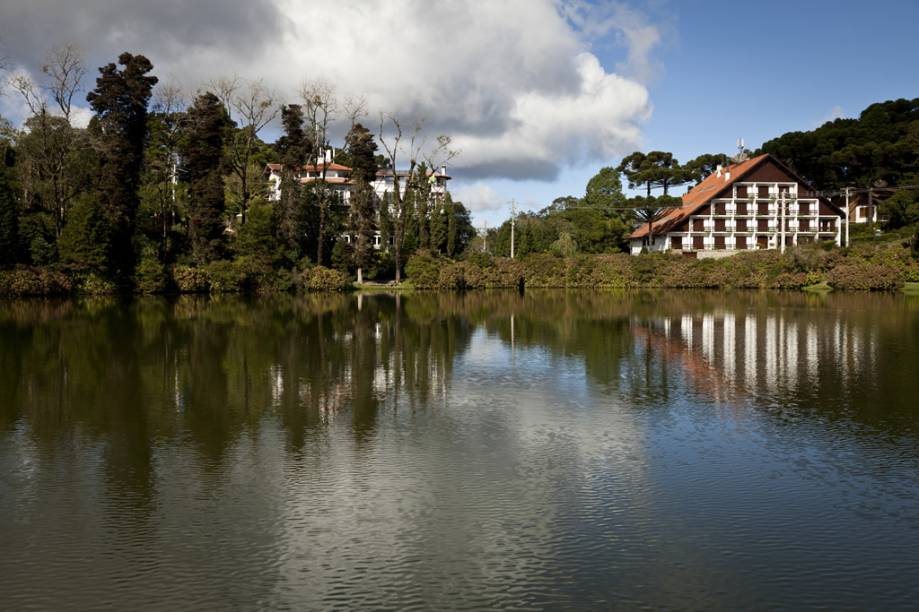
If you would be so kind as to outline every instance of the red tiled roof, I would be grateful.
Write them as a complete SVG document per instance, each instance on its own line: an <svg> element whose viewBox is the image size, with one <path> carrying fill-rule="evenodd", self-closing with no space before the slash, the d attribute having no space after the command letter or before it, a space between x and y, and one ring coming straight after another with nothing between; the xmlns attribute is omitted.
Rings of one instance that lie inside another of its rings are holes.
<svg viewBox="0 0 919 612"><path fill-rule="evenodd" d="M724 168L721 177L716 173L711 174L699 184L682 196L682 207L667 209L661 219L653 223L653 228L656 235L668 231L682 221L692 215L727 187L740 180L761 162L768 158L769 154L764 154L736 164L730 165ZM635 239L645 237L648 233L648 223L643 223L630 234L630 238ZM726 180L725 172L730 173L730 179Z"/></svg>

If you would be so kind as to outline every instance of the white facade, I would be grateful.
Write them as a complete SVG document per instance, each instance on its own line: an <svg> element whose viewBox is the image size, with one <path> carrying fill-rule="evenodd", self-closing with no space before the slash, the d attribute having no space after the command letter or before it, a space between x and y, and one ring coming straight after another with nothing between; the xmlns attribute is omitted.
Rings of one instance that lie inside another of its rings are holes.
<svg viewBox="0 0 919 612"><path fill-rule="evenodd" d="M751 180L730 182L730 172L720 170L684 196L684 207L670 210L655 226L650 241L642 227L637 228L630 240L630 252L635 255L645 251L668 251L706 256L710 253L728 254L746 250L784 249L791 246L819 241L832 240L838 245L842 244L842 217L807 186L793 180L775 181ZM751 171L760 163L774 163L769 158L750 161L745 174L756 176ZM705 201L706 192L718 196Z"/></svg>

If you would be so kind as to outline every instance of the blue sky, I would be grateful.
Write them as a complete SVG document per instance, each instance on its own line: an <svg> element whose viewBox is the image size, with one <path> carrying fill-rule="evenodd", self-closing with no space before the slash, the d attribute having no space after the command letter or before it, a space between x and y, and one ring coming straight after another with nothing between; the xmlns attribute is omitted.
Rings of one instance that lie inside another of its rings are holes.
<svg viewBox="0 0 919 612"><path fill-rule="evenodd" d="M332 144L339 144L348 124L342 111L349 99L365 101L365 123L376 131L381 114L398 116L406 128L423 120L425 142L433 143L437 134L449 134L461 154L451 161L452 192L472 210L475 221L495 224L507 218L512 197L525 209L539 210L560 195L581 195L590 176L636 148L669 150L682 162L704 153L733 152L738 136L752 149L787 131L811 129L836 116L854 116L872 102L919 95L919 0L722 2L694 0L437 0L335 0L255 0L222 3L217 19L210 2L127 0L74 0L70 3L4 0L0 4L0 57L6 58L10 74L25 75L41 84L43 59L52 45L75 44L87 60L84 92L92 87L96 69L126 50L147 54L162 85L178 86L188 101L219 78L239 77L243 87L258 81L276 93L276 103L299 103L302 84L319 81L331 86L339 103ZM7 88L0 98L0 114L18 125L29 113L22 99ZM74 123L85 124L92 115L80 93ZM270 142L280 133L275 123L262 134Z"/></svg>
<svg viewBox="0 0 919 612"><path fill-rule="evenodd" d="M750 150L787 131L812 129L837 116L855 116L872 102L903 97L919 97L919 1L825 2L802 0L749 3L741 2L661 2L641 7L662 32L662 42L651 57L657 62L656 74L648 84L653 113L643 125L643 150L671 150L679 160L688 160L703 152L733 152L737 137L743 137ZM559 195L581 195L587 181L602 164L588 164L579 168L566 170L554 182L494 180L490 183L497 193L537 209ZM593 41L592 50L606 68L613 71L624 50L612 40ZM477 224L486 219L491 225L507 217L502 210L477 215Z"/></svg>

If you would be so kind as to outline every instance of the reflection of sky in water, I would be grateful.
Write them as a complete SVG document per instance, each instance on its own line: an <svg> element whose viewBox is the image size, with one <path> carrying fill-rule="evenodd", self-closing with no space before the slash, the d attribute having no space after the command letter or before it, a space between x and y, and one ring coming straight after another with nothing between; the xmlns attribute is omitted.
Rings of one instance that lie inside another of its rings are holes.
<svg viewBox="0 0 919 612"><path fill-rule="evenodd" d="M500 607L604 607L608 604L689 607L811 606L906 607L919 593L919 454L916 450L916 314L902 305L866 297L857 309L753 297L666 302L558 295L478 303L418 296L398 310L391 298L363 298L359 312L351 299L294 315L263 304L225 312L216 305L145 328L140 349L88 372L72 361L60 379L32 367L0 382L16 405L0 404L0 544L8 553L0 556L0 600L43 607L105 601L156 607ZM24 340L0 325L0 359L7 364L49 363L45 350L68 356L67 335L87 324L82 315L61 325L47 324ZM115 323L132 319L116 311L94 350L105 351L111 333L130 344L136 332ZM83 401L100 375L109 391ZM119 392L124 382L139 387L136 395Z"/></svg>

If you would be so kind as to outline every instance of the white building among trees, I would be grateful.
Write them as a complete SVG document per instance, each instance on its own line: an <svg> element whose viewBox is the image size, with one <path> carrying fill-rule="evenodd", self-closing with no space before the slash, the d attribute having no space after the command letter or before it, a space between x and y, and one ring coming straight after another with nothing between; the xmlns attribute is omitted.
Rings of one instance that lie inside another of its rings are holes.
<svg viewBox="0 0 919 612"><path fill-rule="evenodd" d="M721 256L744 250L779 249L789 246L829 240L842 245L844 213L781 162L766 154L718 169L682 196L682 206L665 209L653 224L643 223L630 234L630 250L633 255L648 251L674 252L696 257Z"/></svg>

